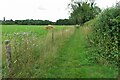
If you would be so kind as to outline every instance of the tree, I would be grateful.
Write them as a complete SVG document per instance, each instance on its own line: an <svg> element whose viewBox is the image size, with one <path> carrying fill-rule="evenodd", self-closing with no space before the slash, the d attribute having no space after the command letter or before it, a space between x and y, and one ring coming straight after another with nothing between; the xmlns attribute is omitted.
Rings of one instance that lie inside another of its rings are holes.
<svg viewBox="0 0 120 80"><path fill-rule="evenodd" d="M67 19L60 19L56 21L56 25L71 25L74 24L70 21L72 20Z"/></svg>
<svg viewBox="0 0 120 80"><path fill-rule="evenodd" d="M97 15L100 13L101 9L97 6L96 7L95 3L96 5L95 0L88 0L90 1L86 0L85 1L79 0L75 1L77 0L71 0L71 3L69 5L71 9L70 18L71 19L77 24L81 25L82 24L92 19Z"/></svg>

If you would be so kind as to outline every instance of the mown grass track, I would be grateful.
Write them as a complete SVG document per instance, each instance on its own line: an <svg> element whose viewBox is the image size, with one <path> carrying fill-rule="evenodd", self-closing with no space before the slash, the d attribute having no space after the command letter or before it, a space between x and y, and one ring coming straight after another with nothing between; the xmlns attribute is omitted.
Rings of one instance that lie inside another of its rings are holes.
<svg viewBox="0 0 120 80"><path fill-rule="evenodd" d="M87 47L87 42L85 38L85 34L84 30L88 28L81 27L80 29L76 29L75 33L69 39L58 52L57 54L58 54L57 58L54 61L53 65L46 70L46 75L43 77L59 78L116 78L117 76L117 68L110 65L104 65L97 63L92 63L89 61L89 57L94 57L90 54L89 53L90 49L87 48L86 45Z"/></svg>

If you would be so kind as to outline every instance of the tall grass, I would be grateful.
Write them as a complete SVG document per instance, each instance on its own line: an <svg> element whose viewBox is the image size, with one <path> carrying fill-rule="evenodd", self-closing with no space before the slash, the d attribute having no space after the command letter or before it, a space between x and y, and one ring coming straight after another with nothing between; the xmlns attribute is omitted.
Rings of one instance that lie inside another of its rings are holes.
<svg viewBox="0 0 120 80"><path fill-rule="evenodd" d="M117 74L117 70L116 67L112 66L108 66L95 63L92 63L89 58L94 57L91 52L91 50L86 47L88 45L85 37L91 32L89 28L86 27L88 26L82 27L76 29L74 34L66 41L64 45L61 49L56 52L57 56L55 60L54 60L50 66L48 66L45 73L47 75L43 75L44 78L115 78ZM38 73L37 71L38 74L34 74L37 76L39 76L39 71Z"/></svg>
<svg viewBox="0 0 120 80"><path fill-rule="evenodd" d="M16 77L17 78L21 77L24 78L31 77L35 77L36 70L38 72L39 72L40 77L44 76L47 69L47 67L49 67L55 59L57 55L56 52L61 48L64 43L74 32L74 28L72 27L67 28L61 27L60 26L58 30L57 26L54 30L54 43L52 42L51 33L52 35L52 30L45 30L45 28L43 27L35 27L31 26L26 28L27 27L18 26L18 28L17 30L17 25L15 28L12 27L17 33L12 34L13 29L6 27L9 29L11 29L12 30L5 31L3 27L3 41L6 39L10 39L12 48L12 58L13 72L12 77ZM5 47L4 42L3 43L2 51L3 49L2 56L2 63L3 77L9 77L8 74L7 66L6 61L5 49L3 48ZM24 27L27 29L28 30L24 30ZM5 36L5 35L9 35L10 36ZM22 30L18 31L20 29ZM11 34L8 34L9 33Z"/></svg>

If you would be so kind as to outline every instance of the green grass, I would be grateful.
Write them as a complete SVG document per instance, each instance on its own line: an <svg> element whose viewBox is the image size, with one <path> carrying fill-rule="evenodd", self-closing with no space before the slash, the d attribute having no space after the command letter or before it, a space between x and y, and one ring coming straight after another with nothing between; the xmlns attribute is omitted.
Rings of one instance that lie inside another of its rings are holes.
<svg viewBox="0 0 120 80"><path fill-rule="evenodd" d="M51 36L51 31L47 31L43 28L45 27L35 26L20 26L16 25L12 26L7 25L6 27L4 24L3 29L3 35L4 39L2 40L9 39L10 39L12 47L13 73L12 77L31 78L115 78L117 75L117 68L114 66L107 64L94 63L96 62L94 61L90 61L90 57L91 58L95 56L91 55L95 53L89 53L91 52L93 48L88 48L88 44L86 38L87 34L89 34L90 30L90 29L86 27L82 27L79 29L75 29L72 27L61 26L57 26L57 27L55 31L55 38L54 43L52 43ZM2 64L3 72L3 77L9 77L6 75L8 75L6 59L4 47L5 47L3 43L3 49L2 56L3 60ZM13 32L17 33L22 32L20 33L28 32L30 31L33 33L29 34L26 34L21 36L21 34L17 35L14 35ZM8 35L12 38L9 38L5 36L7 34L13 34L12 36L10 35ZM45 35L42 37L40 36ZM64 32L64 36L63 34Z"/></svg>
<svg viewBox="0 0 120 80"><path fill-rule="evenodd" d="M39 34L41 34L45 31L48 31L44 28L48 26L46 25L2 25L2 32L3 34L8 33L12 33L25 32L31 32ZM55 28L58 30L67 26L53 26L58 28ZM42 31L43 31L43 32L42 33Z"/></svg>
<svg viewBox="0 0 120 80"><path fill-rule="evenodd" d="M38 26L24 25L2 25L2 31L3 37L10 36L11 37L16 34L26 34L24 33L29 34L33 34L39 36L46 34L47 34L47 32L49 31L45 30L44 26Z"/></svg>
<svg viewBox="0 0 120 80"><path fill-rule="evenodd" d="M18 34L19 36L19 34L22 35L20 34L24 35L25 34L34 35L39 37L47 34L49 30L47 30L44 28L48 26L46 25L2 25L2 36L3 34L2 38L4 39L5 37L5 39L8 38L13 37L13 36ZM55 26L55 31L61 30L63 28L67 28L63 26Z"/></svg>
<svg viewBox="0 0 120 80"><path fill-rule="evenodd" d="M36 71L36 69L38 65L40 66L39 69L42 70L42 67L47 66L48 66L50 61L54 60L54 59L56 56L56 54L55 54L57 51L68 37L70 37L71 33L72 35L74 31L71 26L70 28L63 26L55 26L54 35L54 42L53 44L51 36L52 32L50 29L49 31L44 28L46 27L38 26L31 26L13 25L5 25L1 27L3 27L2 36L3 40L2 53L2 63L3 77L8 77L7 74L8 76L7 64L6 60L5 49L4 40L10 40L11 42L12 51L13 73L12 77L28 77L33 75ZM61 34L64 33L64 35ZM43 70L43 72L42 75L44 72ZM29 33L30 32L32 33Z"/></svg>
<svg viewBox="0 0 120 80"><path fill-rule="evenodd" d="M54 60L53 65L52 65L47 69L45 74L47 75L43 75L43 77L52 78L116 78L117 76L117 68L110 65L103 65L96 63L91 63L88 58L89 57L91 57L87 51L89 51L86 47L87 44L85 38L82 33L82 29L83 31L82 27L81 30L76 30L75 34L71 36L71 37L58 52L57 54L58 54L57 58ZM38 78L40 76L42 76L38 74Z"/></svg>

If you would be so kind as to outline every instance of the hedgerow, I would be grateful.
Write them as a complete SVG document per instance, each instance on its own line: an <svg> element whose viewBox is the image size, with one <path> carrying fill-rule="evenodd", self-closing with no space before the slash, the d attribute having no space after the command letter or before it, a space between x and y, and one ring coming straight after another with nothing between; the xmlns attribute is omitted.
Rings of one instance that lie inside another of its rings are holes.
<svg viewBox="0 0 120 80"><path fill-rule="evenodd" d="M98 59L100 59L97 57L101 57L105 59L109 63L118 65L118 58L119 60L118 56L119 52L118 51L119 33L120 21L120 8L116 7L111 7L113 8L109 8L105 9L99 16L98 15L96 19L94 19L94 22L92 22L91 26L93 30L92 31L92 36L89 36L89 41L92 45L92 47L93 45L96 49L93 51L99 55L95 58Z"/></svg>

